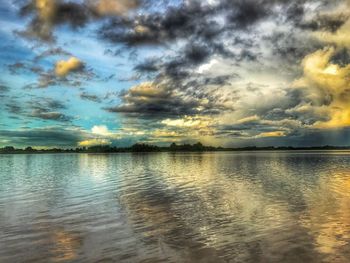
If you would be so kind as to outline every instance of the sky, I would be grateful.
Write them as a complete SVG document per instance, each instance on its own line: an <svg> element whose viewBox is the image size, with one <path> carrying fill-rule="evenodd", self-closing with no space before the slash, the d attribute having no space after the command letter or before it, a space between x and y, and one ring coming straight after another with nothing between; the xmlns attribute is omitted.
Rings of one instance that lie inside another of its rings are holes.
<svg viewBox="0 0 350 263"><path fill-rule="evenodd" d="M56 147L87 147L95 145L127 146L139 142L160 145L201 142L206 145L231 147L254 146L320 146L325 145L350 146L350 0L163 0L10 0L0 2L0 146L49 148Z"/></svg>

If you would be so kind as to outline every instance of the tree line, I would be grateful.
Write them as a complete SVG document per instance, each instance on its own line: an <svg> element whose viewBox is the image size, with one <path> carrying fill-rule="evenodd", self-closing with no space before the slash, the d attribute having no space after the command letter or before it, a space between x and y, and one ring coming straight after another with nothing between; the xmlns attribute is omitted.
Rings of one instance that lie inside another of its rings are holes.
<svg viewBox="0 0 350 263"><path fill-rule="evenodd" d="M270 151L277 150L281 151L302 150L350 150L350 146L331 146L305 147L276 147L272 146L266 147L258 147L254 146L235 148L229 148L206 146L199 142L194 144L179 144L173 143L167 147L163 147L141 143L135 144L129 147L120 147L105 145L100 145L88 147L67 148L65 149L60 148L40 149L36 149L31 147L21 148L16 148L12 146L7 146L0 149L0 154L30 153L108 153L131 152L199 152L222 151Z"/></svg>

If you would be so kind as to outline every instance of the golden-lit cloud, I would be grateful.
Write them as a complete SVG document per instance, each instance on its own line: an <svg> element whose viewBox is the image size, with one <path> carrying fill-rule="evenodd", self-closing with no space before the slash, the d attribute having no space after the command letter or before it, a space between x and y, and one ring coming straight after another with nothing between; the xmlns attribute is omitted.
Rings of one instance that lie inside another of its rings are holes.
<svg viewBox="0 0 350 263"><path fill-rule="evenodd" d="M56 63L55 68L55 74L60 77L64 77L68 75L69 73L77 71L83 68L83 64L78 58L74 57L71 57L67 60L61 60Z"/></svg>
<svg viewBox="0 0 350 263"><path fill-rule="evenodd" d="M251 116L240 119L235 123L240 124L242 124L251 122L255 121L259 121L261 119L256 115L252 116Z"/></svg>
<svg viewBox="0 0 350 263"><path fill-rule="evenodd" d="M318 121L313 125L317 128L337 128L350 126L350 87L349 83L350 77L350 64L343 66L331 62L331 58L336 54L336 50L334 48L330 47L315 52L305 57L302 64L304 73L303 77L294 82L294 86L303 90L308 99L312 102L312 105L328 115L328 121Z"/></svg>
<svg viewBox="0 0 350 263"><path fill-rule="evenodd" d="M130 95L135 96L142 98L142 97L146 99L148 98L152 98L161 97L167 94L168 92L168 90L163 86L158 86L151 82L144 82L140 84L132 87L129 92L130 92Z"/></svg>
<svg viewBox="0 0 350 263"><path fill-rule="evenodd" d="M136 27L135 25L134 31L139 34L149 33L147 32L149 32L149 28L145 26L141 25L137 25Z"/></svg>
<svg viewBox="0 0 350 263"><path fill-rule="evenodd" d="M274 131L270 132L266 132L260 133L257 137L263 138L272 137L282 137L286 136L286 133L283 131Z"/></svg>
<svg viewBox="0 0 350 263"><path fill-rule="evenodd" d="M209 126L211 122L211 119L203 116L204 117L198 116L194 117L188 116L183 117L185 118L177 119L166 119L161 122L163 124L167 126L169 126L181 128L204 128Z"/></svg>
<svg viewBox="0 0 350 263"><path fill-rule="evenodd" d="M165 130L158 129L151 133L151 135L152 135L158 139L163 138L161 137L168 138L172 138L183 137L183 135L182 135L177 131L171 131L167 130L163 129Z"/></svg>
<svg viewBox="0 0 350 263"><path fill-rule="evenodd" d="M38 15L42 22L51 23L56 11L56 4L55 0L36 0L35 2L35 6L38 12Z"/></svg>
<svg viewBox="0 0 350 263"><path fill-rule="evenodd" d="M87 147L101 145L110 145L111 143L111 141L107 139L95 138L94 139L90 139L79 142L78 145L82 147Z"/></svg>
<svg viewBox="0 0 350 263"><path fill-rule="evenodd" d="M118 15L122 15L126 13L130 10L137 8L139 5L139 0L98 0L96 1L86 0L84 4L86 4L96 11L100 16ZM35 0L35 8L37 9L38 15L41 20L45 22L52 22L57 14L58 7L60 2L56 0Z"/></svg>
<svg viewBox="0 0 350 263"><path fill-rule="evenodd" d="M95 5L96 10L98 14L103 16L107 15L122 15L131 10L137 7L139 4L137 0L99 0Z"/></svg>

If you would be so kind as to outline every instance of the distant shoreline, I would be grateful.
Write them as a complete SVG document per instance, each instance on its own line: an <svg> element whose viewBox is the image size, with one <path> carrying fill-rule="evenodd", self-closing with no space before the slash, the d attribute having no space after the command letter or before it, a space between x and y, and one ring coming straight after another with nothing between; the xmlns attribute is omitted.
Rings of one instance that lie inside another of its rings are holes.
<svg viewBox="0 0 350 263"><path fill-rule="evenodd" d="M96 146L66 149L55 148L47 149L34 149L30 147L23 149L14 148L13 146L7 146L3 148L0 148L0 154L34 154L57 153L137 153L172 152L186 153L187 152L243 152L276 151L332 151L336 150L341 151L350 151L350 146L330 146L308 147L272 147L274 146L266 147L249 147L229 148L219 147L205 146L200 143L192 144L177 145L174 143L167 147L162 147L144 144L135 144L130 147Z"/></svg>

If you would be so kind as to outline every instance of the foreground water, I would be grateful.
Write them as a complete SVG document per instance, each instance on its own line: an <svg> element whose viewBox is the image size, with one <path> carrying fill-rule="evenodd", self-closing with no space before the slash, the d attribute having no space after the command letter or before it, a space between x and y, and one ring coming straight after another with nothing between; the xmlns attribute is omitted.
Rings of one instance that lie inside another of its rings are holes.
<svg viewBox="0 0 350 263"><path fill-rule="evenodd" d="M54 154L32 155L0 155L0 262L216 262L350 262L350 152L241 152L219 153L105 154Z"/></svg>

